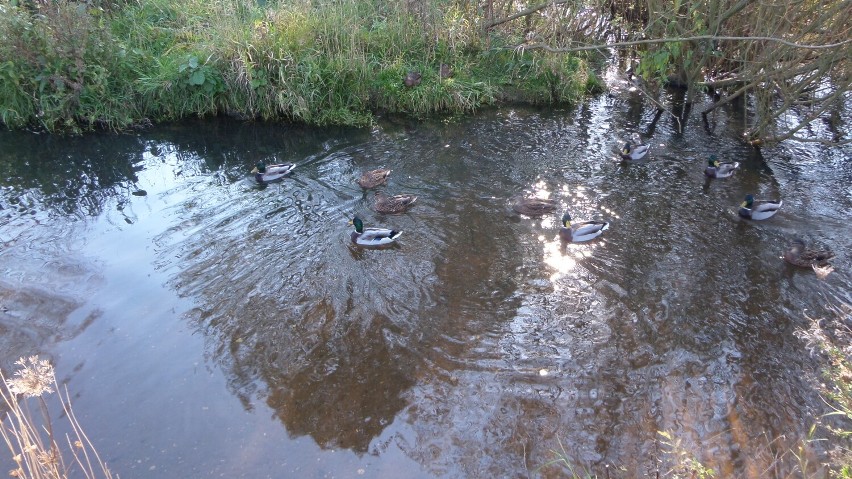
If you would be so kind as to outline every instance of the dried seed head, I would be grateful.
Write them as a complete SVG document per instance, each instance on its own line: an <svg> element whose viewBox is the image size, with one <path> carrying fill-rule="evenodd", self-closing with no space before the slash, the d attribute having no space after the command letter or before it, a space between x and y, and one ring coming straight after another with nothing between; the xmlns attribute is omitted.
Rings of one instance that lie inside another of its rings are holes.
<svg viewBox="0 0 852 479"><path fill-rule="evenodd" d="M14 377L6 380L6 384L10 392L14 394L21 394L28 397L38 397L45 393L53 393L52 385L54 382L54 370L47 360L39 360L38 356L31 356L28 358L21 358L15 363L22 368L15 372Z"/></svg>

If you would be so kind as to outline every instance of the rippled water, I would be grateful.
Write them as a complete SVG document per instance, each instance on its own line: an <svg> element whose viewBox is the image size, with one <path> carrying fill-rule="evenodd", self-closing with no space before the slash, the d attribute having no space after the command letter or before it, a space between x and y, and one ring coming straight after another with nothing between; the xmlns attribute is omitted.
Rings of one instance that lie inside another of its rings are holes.
<svg viewBox="0 0 852 479"><path fill-rule="evenodd" d="M417 123L388 119L372 130L314 129L213 120L159 127L133 135L64 138L0 132L2 181L0 331L4 367L23 354L51 356L73 396L76 411L104 457L122 477L563 477L559 464L539 470L559 452L576 466L615 477L642 477L667 470L671 461L657 431L672 431L686 449L727 477L760 477L782 444L804 436L824 406L812 388L819 370L794 332L825 313L825 304L852 301L850 283L850 151L795 144L764 150L762 158L736 142L722 113L706 128L696 121L677 134L677 123L665 117L651 127L653 117L630 92L620 92L572 110L548 111L508 108L482 113L471 119ZM783 263L780 253L797 236L837 251L836 271L823 281ZM394 170L382 192L418 194L416 206L401 215L379 215L371 209L373 195L354 184L361 172L381 166ZM383 250L362 250L350 244L348 220L357 213L369 225L404 230L397 246ZM564 245L558 240L559 218L566 208L576 220L609 220L611 228L591 243ZM763 222L742 221L735 212L746 193L785 200L781 213ZM259 160L298 163L291 178L261 188L247 172ZM519 193L552 198L561 206L555 214L533 219L513 212L511 202ZM629 132L641 133L653 147L648 159L628 165L615 160L614 150ZM731 179L706 181L702 170L709 154L743 163Z"/></svg>

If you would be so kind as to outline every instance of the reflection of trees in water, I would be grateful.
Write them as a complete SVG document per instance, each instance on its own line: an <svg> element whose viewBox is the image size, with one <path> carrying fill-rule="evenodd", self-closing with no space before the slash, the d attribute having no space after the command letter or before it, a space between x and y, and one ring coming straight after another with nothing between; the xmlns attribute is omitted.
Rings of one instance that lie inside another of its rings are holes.
<svg viewBox="0 0 852 479"><path fill-rule="evenodd" d="M309 145L332 141L337 130L304 130L299 127L249 124L223 119L194 122L189 121L173 126L165 125L146 131L144 135L126 134L92 133L74 137L20 132L0 132L3 147L0 151L0 205L4 210L27 214L38 212L60 215L96 216L101 214L109 201L115 201L120 211L128 204L131 195L139 190L137 173L144 168L145 153L150 153L155 161L164 161L164 157L172 155L177 162L173 174L177 176L190 176L223 170L229 183L246 176L251 165L259 159L284 161L307 156L299 154Z"/></svg>
<svg viewBox="0 0 852 479"><path fill-rule="evenodd" d="M346 331L332 342L320 343L304 357L306 367L282 378L272 370L264 379L269 387L267 402L286 426L289 433L297 436L310 435L322 448L347 448L359 453L366 452L372 439L380 434L406 404L403 394L414 382L415 361L408 352L401 348L396 348L384 339L387 318L376 318L362 332L353 328Z"/></svg>
<svg viewBox="0 0 852 479"><path fill-rule="evenodd" d="M196 323L205 335L210 360L218 364L226 376L229 387L249 410L257 400L265 401L293 436L310 435L322 448L347 448L359 453L366 452L372 439L379 435L405 405L404 392L412 385L418 363L404 344L399 325L381 315L371 316L367 309L354 304L352 295L360 290L342 287L337 298L328 294L339 283L330 277L331 285L288 283L278 298L250 291L271 271L263 270L258 277L248 272L248 278L227 277L203 287L204 302L217 301L213 296L251 296L250 300L236 300L233 304L220 297L217 303L197 309ZM205 262L204 270L213 275L228 271ZM212 294L208 287L225 289ZM234 281L238 283L232 287L225 284Z"/></svg>
<svg viewBox="0 0 852 479"><path fill-rule="evenodd" d="M520 259L513 236L494 234L506 227L494 218L494 201L482 198L479 192L453 191L448 194L466 196L418 206L419 231L409 231L411 240L398 250L354 252L346 239L349 229L339 212L340 191L348 187L303 173L299 178L302 183L235 195L216 205L199 206L193 198L177 211L184 215L182 225L158 240L162 255L180 269L172 282L181 294L198 299L199 305L192 315L195 325L204 334L210 361L220 365L231 390L249 409L256 400L266 402L292 435L309 435L323 448L347 448L362 454L410 402L410 389L423 380L428 383L454 369L479 368L478 361L499 361L499 351L474 347L481 333L498 328L518 305L512 298ZM420 173L446 185L442 165L429 163ZM454 175L481 176L480 164L467 169L455 163ZM328 163L319 168L332 176L340 174ZM443 145L430 139L430 146L440 151ZM352 186L354 199L360 198L360 190ZM465 182L469 179L454 177L452 182ZM340 176L350 183L356 177Z"/></svg>
<svg viewBox="0 0 852 479"><path fill-rule="evenodd" d="M20 213L43 212L53 215L69 215L96 216L101 213L108 200L127 198L135 189L137 165L142 161L143 143L140 138L128 135L91 134L79 137L65 137L53 135L37 135L18 132L2 132L4 147L0 152L0 180L5 186L2 193L2 200Z"/></svg>
<svg viewBox="0 0 852 479"><path fill-rule="evenodd" d="M576 463L595 467L629 465L636 477L659 468L658 429L676 429L694 451L715 448L710 461L740 472L750 466L731 450L751 451L749 439L768 422L802 419L802 394L779 386L788 378L802 376L805 368L795 357L785 369L779 366L797 350L776 335L760 333L777 321L788 322L793 304L777 304L785 292L774 285L764 289L753 283L778 280L768 257L754 254L777 233L736 219L741 188L777 188L759 164L746 165L734 182L713 182L702 191L703 161L687 162L685 152L672 147L676 159L602 168L595 192L613 211L613 227L555 295L542 272L540 235L552 234L527 219L508 220L500 211L503 198L535 181L546 154L507 147L506 137L522 145L538 143L528 120L514 117L490 125L494 135L467 131L455 124L447 135L421 133L405 139L423 161L411 172L394 165L395 176L425 190L411 220L425 235L407 230L408 243L391 251L350 253L339 210L358 210L357 199L346 199L347 186L329 178L355 180L340 164L325 163L279 189L234 195L215 205L196 206L192 198L184 205L184 223L173 231L182 241L163 240L162 257L176 260L175 288L200 302L195 318L211 358L227 376L231 390L247 405L264 400L293 435L311 435L320 446L366 451L388 422L397 417L411 425L399 448L433 472L481 477L519 476L552 458L548 453L559 437ZM559 176L571 187L591 182L583 173L559 164ZM367 158L374 147L380 160L402 153L389 146L358 146ZM772 404L788 401L788 410L777 416ZM487 158L470 158L468 151L487 152ZM401 283L386 288L386 278L402 278ZM465 153L441 145L463 143ZM393 217L394 224L407 222L408 217ZM488 162L499 156L500 168Z"/></svg>

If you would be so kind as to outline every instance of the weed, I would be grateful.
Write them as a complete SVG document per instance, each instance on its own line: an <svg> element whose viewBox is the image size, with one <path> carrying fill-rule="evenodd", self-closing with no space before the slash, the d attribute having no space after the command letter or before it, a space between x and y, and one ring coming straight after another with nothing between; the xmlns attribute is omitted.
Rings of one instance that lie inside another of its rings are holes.
<svg viewBox="0 0 852 479"><path fill-rule="evenodd" d="M77 468L88 478L113 478L112 473L100 458L91 442L82 429L71 407L70 396L67 390L58 394L62 409L62 415L69 423L72 433L65 436L68 448L62 448L55 435L45 396L58 389L52 365L46 360L39 360L36 355L16 362L21 368L8 380L0 371L0 378L3 382L0 393L8 410L3 419L0 432L17 466L9 474L14 477L36 479L50 478L55 479L73 477L72 472ZM38 405L40 414L34 415L27 403L33 399ZM65 463L68 455L73 456L73 463Z"/></svg>
<svg viewBox="0 0 852 479"><path fill-rule="evenodd" d="M518 32L491 33L484 42L481 27L469 5L347 0L324 2L303 0L257 4L240 0L202 1L198 0L77 3L61 0L47 4L38 2L27 8L14 3L0 3L0 36L14 40L0 44L0 121L12 128L37 125L50 131L101 128L121 129L146 120L160 121L225 113L244 118L280 119L318 125L369 125L377 111L424 117L436 113L468 113L504 98L539 104L572 103L597 87L584 59L540 51L493 53L482 45L509 45ZM418 86L403 87L403 78L413 69L423 76Z"/></svg>

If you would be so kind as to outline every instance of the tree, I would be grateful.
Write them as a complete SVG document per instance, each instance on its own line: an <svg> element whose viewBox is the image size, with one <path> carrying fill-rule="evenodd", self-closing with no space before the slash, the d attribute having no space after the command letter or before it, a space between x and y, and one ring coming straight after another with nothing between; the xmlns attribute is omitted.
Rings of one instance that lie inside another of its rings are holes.
<svg viewBox="0 0 852 479"><path fill-rule="evenodd" d="M513 47L520 49L543 49L553 52L616 51L624 55L635 54L639 60L634 72L644 80L647 94L661 109L667 109L659 99L662 85L685 88L689 105L703 98L712 99L700 107L705 119L718 108L737 100L745 102L747 114L744 139L754 145L778 142L788 139L835 144L851 142L840 130L840 113L851 101L852 17L852 0L773 0L757 2L750 0L650 0L632 2L625 0L559 0L530 4L508 0L502 5L493 5L493 11L507 13L503 18L486 18L483 22L486 28L523 29L526 36ZM516 24L524 18L521 28Z"/></svg>

